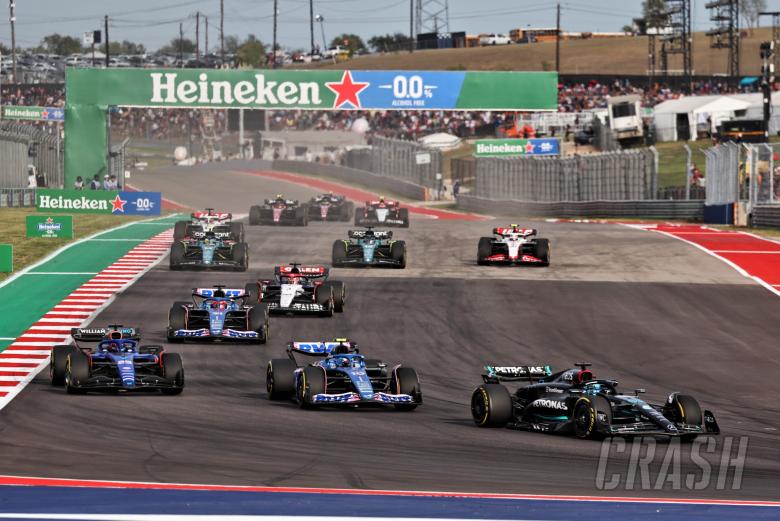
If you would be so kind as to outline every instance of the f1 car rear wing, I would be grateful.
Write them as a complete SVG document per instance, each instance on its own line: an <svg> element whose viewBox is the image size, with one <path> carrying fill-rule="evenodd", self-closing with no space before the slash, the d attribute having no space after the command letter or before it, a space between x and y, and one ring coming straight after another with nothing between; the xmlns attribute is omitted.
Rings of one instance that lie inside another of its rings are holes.
<svg viewBox="0 0 780 521"><path fill-rule="evenodd" d="M71 328L71 337L77 342L99 342L106 339L112 338L117 339L140 340L140 328L125 327L121 325L108 325L110 326L99 328Z"/></svg>
<svg viewBox="0 0 780 521"><path fill-rule="evenodd" d="M286 206L289 206L298 205L298 200L291 200L287 199L282 201ZM265 199L265 204L270 206L275 204L280 201L277 199Z"/></svg>
<svg viewBox="0 0 780 521"><path fill-rule="evenodd" d="M214 239L225 240L229 240L231 237L231 233L226 226L218 226L220 227L215 227L210 231L205 231L201 228L200 230L195 229L191 231L190 236L194 239L204 239L208 237L213 237Z"/></svg>
<svg viewBox="0 0 780 521"><path fill-rule="evenodd" d="M344 339L339 338L331 341L295 341L288 343L287 349L288 353L291 357L297 353L309 356L315 356L326 357L330 355L337 346L342 346L346 347L349 353L359 353L358 345L354 342Z"/></svg>
<svg viewBox="0 0 780 521"><path fill-rule="evenodd" d="M232 213L222 212L217 212L212 208L207 208L203 211L198 211L191 213L191 219L196 220L204 219L210 217L217 219L221 221L228 220L232 220Z"/></svg>
<svg viewBox="0 0 780 521"><path fill-rule="evenodd" d="M552 370L550 366L506 366L484 365L485 372L482 376L485 383L494 383L527 380L531 382L536 378L544 378L552 375Z"/></svg>
<svg viewBox="0 0 780 521"><path fill-rule="evenodd" d="M327 267L321 266L302 266L294 263L289 266L276 266L274 269L274 276L298 276L306 278L314 278L327 277L329 271Z"/></svg>
<svg viewBox="0 0 780 521"><path fill-rule="evenodd" d="M368 229L366 230L348 230L348 238L353 239L360 239L372 236L378 240L383 240L392 239L393 234L392 231L376 231Z"/></svg>
<svg viewBox="0 0 780 521"><path fill-rule="evenodd" d="M388 206L395 206L399 205L399 202L394 200L386 200L382 201L376 200L372 200L370 201L366 201L366 206L376 206L382 204L384 204Z"/></svg>
<svg viewBox="0 0 780 521"><path fill-rule="evenodd" d="M244 289L239 289L227 288L220 286L216 286L212 288L194 288L191 294L195 297L208 298L240 298L248 296Z"/></svg>
<svg viewBox="0 0 780 521"><path fill-rule="evenodd" d="M536 235L537 231L536 229L530 229L522 228L516 224L512 224L508 227L497 227L493 229L493 234L496 235L502 236L514 233L520 234L525 237L530 236Z"/></svg>

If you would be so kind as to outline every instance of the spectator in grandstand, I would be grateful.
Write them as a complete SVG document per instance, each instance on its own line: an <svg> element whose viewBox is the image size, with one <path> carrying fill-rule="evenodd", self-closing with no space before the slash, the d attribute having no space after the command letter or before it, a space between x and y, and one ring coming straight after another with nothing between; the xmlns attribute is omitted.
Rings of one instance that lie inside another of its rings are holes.
<svg viewBox="0 0 780 521"><path fill-rule="evenodd" d="M82 176L77 176L76 180L75 180L73 188L76 190L83 190L84 186L84 184Z"/></svg>
<svg viewBox="0 0 780 521"><path fill-rule="evenodd" d="M37 187L37 183L34 166L33 168L32 166L28 168L28 184L27 188L35 188Z"/></svg>
<svg viewBox="0 0 780 521"><path fill-rule="evenodd" d="M105 174L103 180L102 188L105 190L112 190L111 185L112 187L109 174Z"/></svg>
<svg viewBox="0 0 780 521"><path fill-rule="evenodd" d="M692 186L701 186L701 183L704 176L698 167L693 163L690 168L691 172L690 173L690 182Z"/></svg>
<svg viewBox="0 0 780 521"><path fill-rule="evenodd" d="M90 184L90 189L93 190L99 190L101 189L101 185L99 175L95 174Z"/></svg>

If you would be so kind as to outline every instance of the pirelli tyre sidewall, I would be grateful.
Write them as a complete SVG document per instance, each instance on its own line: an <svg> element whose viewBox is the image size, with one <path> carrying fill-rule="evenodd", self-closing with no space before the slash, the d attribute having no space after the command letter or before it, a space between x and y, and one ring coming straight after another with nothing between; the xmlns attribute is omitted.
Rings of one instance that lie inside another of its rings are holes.
<svg viewBox="0 0 780 521"><path fill-rule="evenodd" d="M289 359L273 359L268 362L266 373L266 389L270 400L287 399L293 396L296 390L295 383L295 371L297 368L296 363Z"/></svg>
<svg viewBox="0 0 780 521"><path fill-rule="evenodd" d="M69 345L58 345L53 347L50 360L50 370L51 384L54 386L61 386L65 385L65 377L67 366L67 361L69 354L78 352L78 350L75 346Z"/></svg>
<svg viewBox="0 0 780 521"><path fill-rule="evenodd" d="M574 435L579 438L586 439L601 439L605 437L611 423L612 416L611 411L611 406L608 400L602 396L596 395L590 396L583 396L578 399L574 406L572 420Z"/></svg>
<svg viewBox="0 0 780 521"><path fill-rule="evenodd" d="M325 393L325 372L321 367L307 366L301 371L297 385L296 393L298 403L301 408L307 409L316 408L317 405L313 402L313 397L318 394Z"/></svg>
<svg viewBox="0 0 780 521"><path fill-rule="evenodd" d="M472 395L471 404L471 410L473 419L477 426L484 427L505 427L512 418L512 400L507 388L500 384L483 384L476 388Z"/></svg>

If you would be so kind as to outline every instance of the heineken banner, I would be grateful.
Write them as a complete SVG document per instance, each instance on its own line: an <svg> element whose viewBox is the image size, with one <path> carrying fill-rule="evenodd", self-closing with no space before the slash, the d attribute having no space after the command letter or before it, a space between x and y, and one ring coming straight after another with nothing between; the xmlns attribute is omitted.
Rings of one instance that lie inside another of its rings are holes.
<svg viewBox="0 0 780 521"><path fill-rule="evenodd" d="M161 207L161 194L157 192L132 192L120 191L36 189L36 204L38 211L49 213L89 213L123 215L160 215Z"/></svg>
<svg viewBox="0 0 780 521"><path fill-rule="evenodd" d="M56 238L73 239L73 220L72 216L56 215L28 215L26 218L26 236L29 238Z"/></svg>
<svg viewBox="0 0 780 521"><path fill-rule="evenodd" d="M10 244L0 244L0 273L11 273L13 270L13 246Z"/></svg>
<svg viewBox="0 0 780 521"><path fill-rule="evenodd" d="M530 139L495 139L477 140L475 143L475 156L480 157L505 157L551 155L560 155L559 139L555 138L532 138Z"/></svg>
<svg viewBox="0 0 780 521"><path fill-rule="evenodd" d="M4 106L2 109L2 119L44 121L64 121L64 108L45 107L25 106Z"/></svg>

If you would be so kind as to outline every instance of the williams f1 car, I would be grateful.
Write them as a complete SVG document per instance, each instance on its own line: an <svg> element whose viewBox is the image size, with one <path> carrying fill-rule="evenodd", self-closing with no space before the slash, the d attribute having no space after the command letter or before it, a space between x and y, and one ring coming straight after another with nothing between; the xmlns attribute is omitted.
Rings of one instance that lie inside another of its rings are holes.
<svg viewBox="0 0 780 521"><path fill-rule="evenodd" d="M217 284L214 288L195 288L192 293L192 302L176 301L169 311L167 337L170 342L181 342L187 340L203 341L208 340L217 340L246 343L265 343L269 335L269 319L267 310L262 306L248 305L249 296L242 289L229 289Z"/></svg>
<svg viewBox="0 0 780 521"><path fill-rule="evenodd" d="M377 225L388 226L409 227L409 213L407 208L401 208L399 202L388 200L381 196L378 200L370 201L366 201L364 208L358 210L355 214L354 224L357 226L370 226Z"/></svg>
<svg viewBox="0 0 780 521"><path fill-rule="evenodd" d="M320 266L303 266L295 263L288 266L276 266L274 272L274 278L270 280L260 280L246 285L245 290L249 302L258 302L265 305L270 313L289 314L313 314L323 316L332 316L334 312L343 312L346 296L346 290L343 282L327 280L329 272L327 268Z"/></svg>
<svg viewBox="0 0 780 521"><path fill-rule="evenodd" d="M484 383L472 393L471 410L475 423L482 427L504 427L541 432L574 434L578 438L602 438L612 436L650 435L680 437L684 440L691 440L702 434L719 434L719 427L712 412L701 409L699 404L693 397L675 392L671 393L664 404L655 404L644 401L638 396L645 391L639 388L632 394L622 394L617 389L618 383L614 380L596 379L586 363L580 363L577 368L561 371L553 374L549 366L485 366ZM503 383L527 381L512 394Z"/></svg>
<svg viewBox="0 0 780 521"><path fill-rule="evenodd" d="M209 232L220 233L229 232L232 240L238 242L244 242L244 232L243 223L232 221L232 213L218 212L211 208L206 208L205 211L192 212L190 221L177 221L174 228L174 240L177 241L186 237L190 237L199 232Z"/></svg>
<svg viewBox="0 0 780 521"><path fill-rule="evenodd" d="M233 271L246 271L249 264L248 254L249 250L247 243L243 242L237 242L232 239L232 232L226 231L211 231L191 230L193 234L175 242L171 245L170 256L170 270L210 270Z"/></svg>
<svg viewBox="0 0 780 521"><path fill-rule="evenodd" d="M478 264L482 265L493 264L525 264L541 266L549 266L551 258L549 240L542 238L535 238L537 230L521 228L518 224L513 224L508 227L500 227L492 229L495 237L481 237L478 246Z"/></svg>
<svg viewBox="0 0 780 521"><path fill-rule="evenodd" d="M335 195L332 193L327 193L312 198L307 204L309 220L334 221L342 221L347 222L351 220L354 213L354 204L341 195Z"/></svg>
<svg viewBox="0 0 780 521"><path fill-rule="evenodd" d="M337 339L333 341L301 342L291 342L287 348L288 358L273 359L268 363L266 385L269 397L273 400L293 398L301 408L314 408L321 406L393 405L396 409L408 411L413 410L423 402L418 375L414 369L399 365L391 366L379 360L363 358L356 344L345 339ZM295 355L320 359L312 363L300 364Z"/></svg>
<svg viewBox="0 0 780 521"><path fill-rule="evenodd" d="M280 193L273 199L266 199L262 205L255 205L250 208L249 217L249 225L287 225L306 226L308 223L309 211L306 205L300 205L299 201L286 199Z"/></svg>
<svg viewBox="0 0 780 521"><path fill-rule="evenodd" d="M70 333L76 345L58 345L53 347L50 360L50 374L52 386L65 386L68 394L83 394L90 391L160 391L164 394L180 394L184 387L184 372L180 355L165 352L162 345L140 345L140 330L119 325L111 325L104 328L72 328ZM96 342L96 348L84 347L78 342Z"/></svg>
<svg viewBox="0 0 780 521"><path fill-rule="evenodd" d="M392 239L392 231L376 231L369 227L365 230L348 230L348 240L338 240L334 242L332 250L332 263L333 267L368 266L390 267L402 269L406 267L407 255L405 241Z"/></svg>

